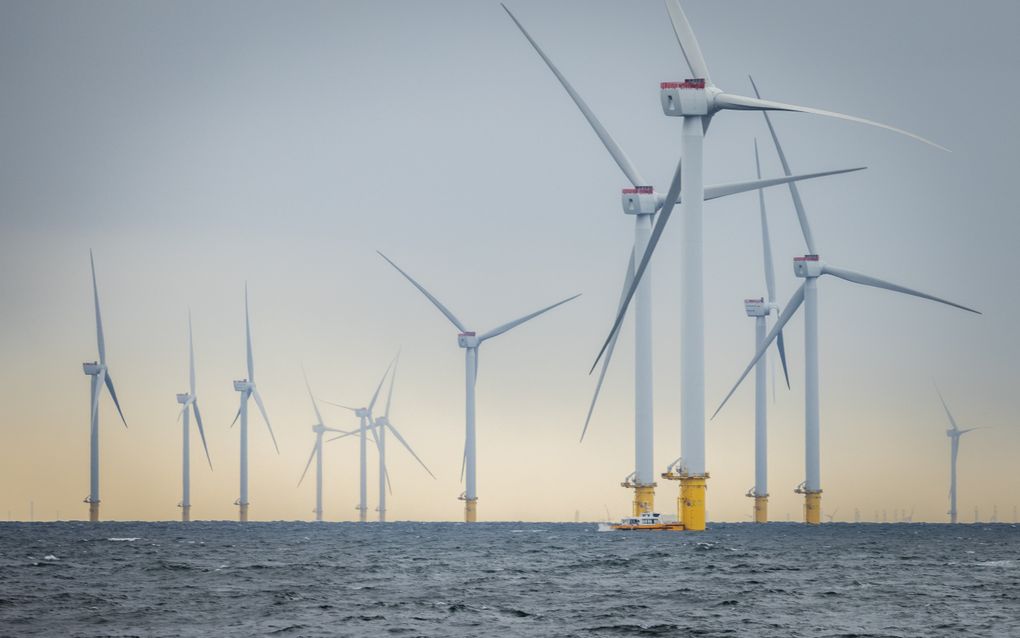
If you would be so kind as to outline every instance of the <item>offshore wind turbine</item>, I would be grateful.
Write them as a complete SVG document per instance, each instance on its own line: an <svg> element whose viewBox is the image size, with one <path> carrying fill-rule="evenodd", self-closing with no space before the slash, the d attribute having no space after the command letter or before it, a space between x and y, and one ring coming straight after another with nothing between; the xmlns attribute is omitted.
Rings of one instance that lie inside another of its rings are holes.
<svg viewBox="0 0 1020 638"><path fill-rule="evenodd" d="M936 391L943 406L951 427L945 431L950 440L950 472L949 507L950 522L954 524L958 522L957 505L957 466L960 438L965 434L979 428L975 427L963 429L959 428L940 391L936 385ZM975 513L975 522L978 517Z"/></svg>
<svg viewBox="0 0 1020 638"><path fill-rule="evenodd" d="M634 370L635 404L634 430L635 438L635 469L622 483L623 487L634 490L632 510L634 516L654 511L654 491L656 486L653 465L654 440L653 431L653 387L651 307L651 277L646 273L635 293L635 366ZM580 95L511 11L503 4L504 9L571 98L631 185L622 191L623 213L635 216L633 247L629 258L621 296L621 301L633 282L635 270L649 243L654 215L668 198L651 187L626 154ZM704 189L704 200L708 200L799 180L832 175L859 169L851 169L762 180L759 172L757 181L708 186ZM581 434L582 442L586 433L619 335L617 330L606 353ZM682 196L674 194L674 201Z"/></svg>
<svg viewBox="0 0 1020 638"><path fill-rule="evenodd" d="M99 522L100 493L99 486L99 417L98 410L100 397L103 387L106 387L124 425L127 429L127 424L120 406L106 360L105 342L100 309L93 254L90 249L90 262L94 296L95 319L97 336L98 361L86 362L82 364L84 373L90 377L90 490L84 501L89 504L89 522Z"/></svg>
<svg viewBox="0 0 1020 638"><path fill-rule="evenodd" d="M379 498L377 510L379 522L386 522L386 493L389 486L389 480L386 462L386 436L388 429L404 447L418 462L433 479L437 478L409 445L389 419L390 410L399 357L399 353L393 363L386 403L383 415L374 419L371 426L371 430L379 455Z"/></svg>
<svg viewBox="0 0 1020 638"><path fill-rule="evenodd" d="M817 253L805 210L795 184L790 184L791 194L805 240L811 252L803 257L795 257L793 263L795 276L805 280L785 306L775 325L757 351L754 357L713 415L718 413L782 329L803 303L805 311L805 480L795 491L805 496L805 522L814 526L820 522L821 501L819 364L818 345L818 279L827 275L861 285L884 289L940 303L978 314L976 310L932 295L824 262ZM789 165L770 119L765 112L766 121L785 172L790 173Z"/></svg>
<svg viewBox="0 0 1020 638"><path fill-rule="evenodd" d="M194 412L196 422L210 470L212 467L197 399L191 314L189 309L188 318L189 381L189 392L176 394L177 402L183 406L180 416L182 421L182 499L180 503L182 522L190 522L190 412Z"/></svg>
<svg viewBox="0 0 1020 638"><path fill-rule="evenodd" d="M466 489L460 498L465 504L465 522L477 522L476 447L475 418L475 389L478 361L478 350L482 343L580 296L575 295L502 325L480 335L473 331L469 331L462 322L435 297L385 255L378 253L399 272L427 298L459 331L457 343L465 352L465 414L466 432L464 454L464 466L466 470Z"/></svg>
<svg viewBox="0 0 1020 638"><path fill-rule="evenodd" d="M767 523L768 519L767 398L766 367L766 358L762 357L755 366L755 483L746 495L754 499L754 523ZM745 309L747 316L755 318L755 347L759 346L766 338L768 317L774 313L778 315L780 310L776 300L775 277L767 215L763 190L759 189L758 194L763 253L763 268L767 294L767 298L745 299ZM780 331L777 338L777 346L788 388L789 380L783 335ZM761 171L757 140L753 143L757 176L761 179Z"/></svg>
<svg viewBox="0 0 1020 638"><path fill-rule="evenodd" d="M278 446L260 394L256 386L254 369L249 311L247 283L245 286L245 321L247 378L233 381L234 390L240 393L240 406L231 427L240 419L240 496L234 503L239 506L239 522L247 522L249 505L248 490L248 399L253 398L269 431L274 447L279 455Z"/></svg>
<svg viewBox="0 0 1020 638"><path fill-rule="evenodd" d="M316 522L321 522L323 513L322 491L322 450L323 436L325 432L330 432L346 434L351 433L324 425L324 423L316 401L309 384L307 374L303 375L316 418L316 423L311 427L316 436L312 450L303 472L298 482L299 487L307 473L313 459L316 461L316 497L314 513Z"/></svg>
<svg viewBox="0 0 1020 638"><path fill-rule="evenodd" d="M328 442L354 435L359 436L359 453L360 457L359 476L359 504L357 508L359 512L359 522L367 522L367 434L372 427L373 421L372 411L377 400L382 386L393 365L392 361L387 367L376 388L367 407L355 408L332 402L325 403L348 410L354 413L359 418L359 426L357 430L332 438Z"/></svg>
<svg viewBox="0 0 1020 638"><path fill-rule="evenodd" d="M681 448L683 455L678 472L669 471L664 477L681 481L681 520L687 530L702 530L705 526L705 495L708 472L705 464L704 327L703 222L703 147L704 137L713 116L722 110L755 111L788 111L814 114L866 124L893 131L938 147L943 148L914 134L893 127L857 117L834 112L725 93L714 84L692 29L677 0L664 0L682 53L694 77L682 82L664 82L660 84L660 102L665 115L682 118L681 157L668 195L620 311L596 360L605 352L619 326L681 192L685 195L679 205L682 220L681 317Z"/></svg>

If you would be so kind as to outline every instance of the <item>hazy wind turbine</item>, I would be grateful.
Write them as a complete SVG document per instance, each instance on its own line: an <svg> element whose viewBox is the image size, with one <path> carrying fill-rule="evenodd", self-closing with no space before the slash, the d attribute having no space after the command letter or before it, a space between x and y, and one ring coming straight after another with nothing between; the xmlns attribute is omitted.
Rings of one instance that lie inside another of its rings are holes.
<svg viewBox="0 0 1020 638"><path fill-rule="evenodd" d="M188 318L189 381L189 392L176 394L177 402L183 406L180 416L182 421L182 499L180 503L182 522L190 522L190 412L194 412L196 422L210 470L212 467L197 399L191 314L189 309Z"/></svg>
<svg viewBox="0 0 1020 638"><path fill-rule="evenodd" d="M343 434L328 441L332 441L349 436L357 435L359 439L360 464L359 475L359 522L367 522L367 434L373 424L372 412L382 386L393 365L392 361L387 367L376 388L367 407L355 408L332 402L325 403L351 411L359 418L359 428L353 432Z"/></svg>
<svg viewBox="0 0 1020 638"><path fill-rule="evenodd" d="M606 351L623 318L626 308L638 285L681 192L684 199L680 202L682 223L681 272L681 365L683 372L681 383L681 449L683 454L679 474L671 472L665 477L681 480L682 521L687 529L704 530L706 478L705 455L703 219L702 206L706 190L703 185L703 138L713 116L721 110L793 111L827 116L866 124L897 132L942 148L914 134L868 120L838 113L725 93L714 85L694 34L677 0L665 0L672 24L683 54L695 78L682 82L662 82L660 100L665 115L682 117L681 156L671 186L628 293L599 355Z"/></svg>
<svg viewBox="0 0 1020 638"><path fill-rule="evenodd" d="M235 391L240 392L240 406L231 427L240 419L240 495L235 504L239 506L239 520L247 523L249 506L248 493L248 412L247 405L249 397L253 397L269 431L274 447L279 455L278 446L260 394L257 389L255 379L249 313L247 284L245 284L245 328L246 342L247 378L233 381Z"/></svg>
<svg viewBox="0 0 1020 638"><path fill-rule="evenodd" d="M105 385L126 429L127 424L118 401L113 382L106 361L105 341L103 331L93 255L90 249L90 260L94 297L95 318L99 361L86 362L82 364L84 373L91 377L90 398L90 491L84 502L89 504L89 522L98 522L99 518L100 492L99 487L99 419L98 410L100 396Z"/></svg>
<svg viewBox="0 0 1020 638"><path fill-rule="evenodd" d="M465 501L465 522L475 522L477 518L476 458L475 420L475 388L478 360L478 349L484 341L502 334L548 311L580 296L575 295L510 322L497 327L480 335L468 330L440 301L381 252L379 254L421 292L460 332L458 336L458 346L465 349L466 395L466 435L464 453L464 465L466 469L466 489L460 498Z"/></svg>
<svg viewBox="0 0 1020 638"><path fill-rule="evenodd" d="M323 513L322 492L322 453L323 433L328 432L351 434L348 432L330 427L325 425L308 381L307 374L303 372L304 378L317 422L311 427L316 436L312 450L303 472L298 482L299 487L307 472L314 458L316 462L316 503L314 512L316 522L321 522Z"/></svg>
<svg viewBox="0 0 1020 638"><path fill-rule="evenodd" d="M718 414L751 369L803 303L805 310L805 480L795 491L805 495L805 523L818 525L821 507L819 386L817 281L821 276L827 275L865 286L880 288L937 302L978 314L976 310L938 297L853 271L826 264L817 254L804 207L795 184L790 184L791 194L804 237L810 253L802 257L794 257L794 274L805 281L793 294L770 333L759 347L754 357L713 415ZM790 168L767 112L765 118L785 173L790 174Z"/></svg>
<svg viewBox="0 0 1020 638"><path fill-rule="evenodd" d="M954 524L958 522L957 507L957 463L960 438L965 434L979 428L975 427L964 429L960 429L957 424L937 386L936 390L951 426L946 433L950 440L950 472L949 507L950 522ZM975 522L978 517L975 513Z"/></svg>
<svg viewBox="0 0 1020 638"><path fill-rule="evenodd" d="M768 475L766 358L761 358L755 366L755 483L746 496L754 498L754 523L768 523ZM778 315L780 310L776 300L776 291L774 267L768 223L763 190L759 189L758 194L761 228L762 232L763 266L767 294L767 298L745 299L745 310L748 316L755 318L755 347L760 346L766 337L768 317L774 312ZM788 388L789 380L783 335L780 331L777 338L777 346ZM761 179L761 172L757 141L755 139L754 148L757 177Z"/></svg>
<svg viewBox="0 0 1020 638"><path fill-rule="evenodd" d="M828 519L829 524L834 522L834 517L838 512L838 506L831 514L827 514L825 515Z"/></svg>
<svg viewBox="0 0 1020 638"><path fill-rule="evenodd" d="M388 429L434 480L436 478L426 465L413 450L389 419L390 410L399 357L399 353L393 363L384 414L374 419L371 426L371 430L379 453L379 503L377 509L379 517L379 522L386 522L386 493L389 482L388 472L386 462L386 434Z"/></svg>
<svg viewBox="0 0 1020 638"><path fill-rule="evenodd" d="M655 480L653 465L654 440L653 435L653 392L651 302L651 275L646 275L635 291L635 421L635 470L621 485L634 489L633 516L653 511ZM652 218L666 200L666 196L656 192L642 176L624 151L606 129L580 95L508 8L502 6L574 102L631 185L622 191L623 213L634 216L635 225L632 251L629 258L621 299L632 285L637 262L646 251L652 231ZM758 174L758 180L705 187L703 199L708 200L799 180L832 175L859 169L852 169L763 180ZM618 331L613 333L586 417L581 437L582 442L587 430L619 335ZM682 194L673 196L678 201Z"/></svg>

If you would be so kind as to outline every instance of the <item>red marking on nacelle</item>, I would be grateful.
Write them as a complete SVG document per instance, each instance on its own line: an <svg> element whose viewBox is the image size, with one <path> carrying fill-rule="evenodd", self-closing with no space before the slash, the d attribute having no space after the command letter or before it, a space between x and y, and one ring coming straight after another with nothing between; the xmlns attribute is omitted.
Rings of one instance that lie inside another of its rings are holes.
<svg viewBox="0 0 1020 638"><path fill-rule="evenodd" d="M655 189L651 186L639 186L634 188L626 188L622 190L623 194L653 194Z"/></svg>
<svg viewBox="0 0 1020 638"><path fill-rule="evenodd" d="M470 332L464 332L459 334L459 336L476 336L476 333L472 331Z"/></svg>
<svg viewBox="0 0 1020 638"><path fill-rule="evenodd" d="M795 257L793 261L819 261L819 255L806 255L803 257Z"/></svg>
<svg viewBox="0 0 1020 638"><path fill-rule="evenodd" d="M660 89L705 89L706 84L704 79L698 78L691 79L690 78L682 82L664 82L660 83Z"/></svg>
<svg viewBox="0 0 1020 638"><path fill-rule="evenodd" d="M764 298L760 298L756 299L745 299L745 303L762 303L764 302Z"/></svg>

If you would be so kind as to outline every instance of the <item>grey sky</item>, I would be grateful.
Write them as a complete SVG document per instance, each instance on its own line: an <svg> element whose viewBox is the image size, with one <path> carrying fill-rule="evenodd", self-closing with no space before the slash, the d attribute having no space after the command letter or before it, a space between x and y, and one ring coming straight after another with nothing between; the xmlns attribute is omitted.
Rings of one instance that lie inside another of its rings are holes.
<svg viewBox="0 0 1020 638"><path fill-rule="evenodd" d="M229 516L236 489L236 432L226 429L238 399L228 384L243 373L242 285L250 282L259 385L280 439L279 458L257 422L253 431L253 517L305 517L312 504L308 485L293 489L313 439L299 365L303 360L320 395L349 402L365 401L394 350L404 348L393 418L441 479L427 484L411 459L391 454L396 517L456 518L463 421L462 357L448 323L373 252L380 248L432 290L466 323L482 330L579 291L585 296L485 347L478 381L481 518L566 518L629 498L617 485L632 465L629 323L587 443L576 445L593 380L586 373L612 319L632 232L617 200L624 180L568 97L495 2L369 2L5 2L0 5L0 295L0 393L7 416L0 432L0 508L16 509L29 498L70 515L87 489L87 385L78 363L95 357L87 249L95 249L111 367L132 430L121 432L104 405L103 507L117 518L175 517L179 437L173 394L185 388L186 307L194 311L199 382L216 473L194 472L195 515ZM909 129L953 149L949 155L887 132L805 115L777 114L774 119L795 171L868 165L869 171L807 184L801 189L824 259L980 308L983 318L832 280L820 284L823 474L828 507L883 507L918 507L916 518L940 519L945 507L947 440L932 380L938 380L959 421L996 427L963 441L960 510L1016 502L1017 402L1020 296L1014 273L1020 222L1013 209L1020 121L1015 110L1020 6L1013 2L690 2L683 3L718 86L745 94L751 72L765 97L850 113ZM657 82L688 77L661 2L517 2L509 4L650 180L664 190L679 153L679 124L660 113ZM755 197L744 195L706 204L707 402L713 409L751 355L753 328L740 302L763 291ZM666 234L654 264L657 465L678 456L679 224ZM739 521L749 507L741 495L751 481L751 394L748 385L707 430L712 513ZM800 507L790 490L802 477L802 322L797 318L787 336L793 384L772 407L773 515ZM753 177L752 138L761 138L765 174L780 172L760 114L724 113L715 118L706 142L706 182L716 183ZM789 258L804 251L787 192L767 193L781 300L795 288ZM353 515L355 449L330 449L327 518Z"/></svg>

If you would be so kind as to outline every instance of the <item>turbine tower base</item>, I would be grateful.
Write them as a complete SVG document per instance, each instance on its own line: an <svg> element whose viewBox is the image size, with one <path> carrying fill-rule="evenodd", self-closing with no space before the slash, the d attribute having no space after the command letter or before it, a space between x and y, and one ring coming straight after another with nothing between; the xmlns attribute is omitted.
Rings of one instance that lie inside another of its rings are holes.
<svg viewBox="0 0 1020 638"><path fill-rule="evenodd" d="M249 518L248 514L249 504L247 503L240 503L239 506L239 521L243 523L248 522Z"/></svg>
<svg viewBox="0 0 1020 638"><path fill-rule="evenodd" d="M99 502L89 502L89 521L93 523L99 522Z"/></svg>
<svg viewBox="0 0 1020 638"><path fill-rule="evenodd" d="M465 522L469 523L473 523L477 522L477 498L471 499L467 498L463 498L465 505L464 515L465 517Z"/></svg>
<svg viewBox="0 0 1020 638"><path fill-rule="evenodd" d="M358 507L359 513L359 522L363 523L367 523L367 507Z"/></svg>
<svg viewBox="0 0 1020 638"><path fill-rule="evenodd" d="M754 497L754 506L753 517L754 523L768 523L768 495L759 496L755 495L749 495Z"/></svg>
<svg viewBox="0 0 1020 638"><path fill-rule="evenodd" d="M805 499L804 506L804 523L810 525L819 525L821 521L821 490L811 490L813 491L802 490Z"/></svg>
<svg viewBox="0 0 1020 638"><path fill-rule="evenodd" d="M634 496L632 504L632 515L637 517L644 513L651 513L655 511L655 483L647 484L623 483L623 487L633 488L634 492Z"/></svg>
<svg viewBox="0 0 1020 638"><path fill-rule="evenodd" d="M181 522L191 522L190 512L191 506L189 505L187 506L181 506Z"/></svg>
<svg viewBox="0 0 1020 638"><path fill-rule="evenodd" d="M686 531L704 531L706 527L706 518L705 495L707 488L707 474L700 476L682 476L680 480L681 484L680 495L678 502L678 516Z"/></svg>

